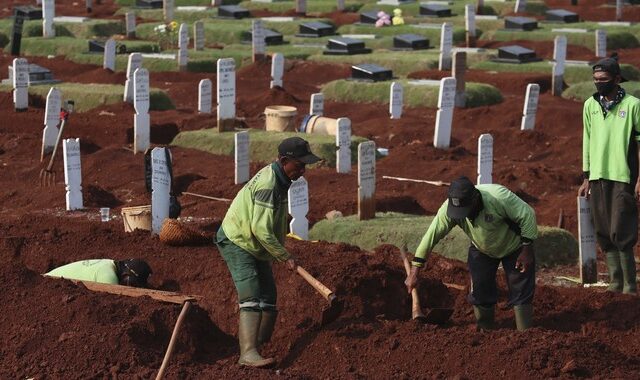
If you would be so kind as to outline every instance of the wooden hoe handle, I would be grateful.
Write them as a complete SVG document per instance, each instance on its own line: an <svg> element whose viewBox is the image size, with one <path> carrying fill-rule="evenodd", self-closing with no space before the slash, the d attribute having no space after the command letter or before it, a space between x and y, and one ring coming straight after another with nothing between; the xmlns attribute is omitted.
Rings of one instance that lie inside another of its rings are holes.
<svg viewBox="0 0 640 380"><path fill-rule="evenodd" d="M326 299L331 302L335 297L334 293L328 288L323 284L306 271L305 269L298 265L296 270L299 275L304 279L317 291Z"/></svg>
<svg viewBox="0 0 640 380"><path fill-rule="evenodd" d="M418 294L416 287L411 291L412 301L412 318L415 319L420 318L424 318L424 315L422 311ZM401 251L401 255L403 263L407 276L409 276L411 270L409 261L404 251Z"/></svg>

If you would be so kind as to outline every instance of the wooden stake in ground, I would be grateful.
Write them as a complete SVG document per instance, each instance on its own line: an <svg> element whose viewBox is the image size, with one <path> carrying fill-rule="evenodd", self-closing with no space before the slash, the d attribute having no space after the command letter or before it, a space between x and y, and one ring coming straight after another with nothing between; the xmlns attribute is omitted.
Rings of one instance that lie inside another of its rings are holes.
<svg viewBox="0 0 640 380"><path fill-rule="evenodd" d="M188 301L184 303L184 304L175 326L174 327L170 341L162 363L158 373L155 380L161 380L163 377L174 349L177 338L179 331L188 311L190 306L190 302Z"/></svg>
<svg viewBox="0 0 640 380"><path fill-rule="evenodd" d="M374 141L370 141L358 144L358 216L359 220L375 219L375 184L376 180L375 165L375 158L376 146Z"/></svg>
<svg viewBox="0 0 640 380"><path fill-rule="evenodd" d="M578 196L577 200L578 218L580 273L581 282L584 284L597 282L596 240L594 227L592 222L591 211L587 198Z"/></svg>

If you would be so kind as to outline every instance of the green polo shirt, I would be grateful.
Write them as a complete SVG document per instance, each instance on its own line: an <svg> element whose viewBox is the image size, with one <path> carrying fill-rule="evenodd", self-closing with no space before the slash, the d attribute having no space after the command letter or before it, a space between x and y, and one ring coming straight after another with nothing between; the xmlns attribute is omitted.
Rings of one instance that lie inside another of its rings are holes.
<svg viewBox="0 0 640 380"><path fill-rule="evenodd" d="M291 182L286 175L280 165L274 162L260 170L237 194L227 212L221 226L224 234L233 243L261 260L271 260L286 261L290 256L283 245L287 231L287 219L288 189Z"/></svg>
<svg viewBox="0 0 640 380"><path fill-rule="evenodd" d="M448 200L443 203L418 246L415 257L427 260L428 255L439 241L447 235L457 224L471 240L472 244L481 252L493 258L502 258L513 252L521 246L522 238L533 240L537 238L538 234L535 213L531 207L512 192L503 186L495 184L476 185L482 197L482 209L474 220L467 218L457 221L447 216Z"/></svg>
<svg viewBox="0 0 640 380"><path fill-rule="evenodd" d="M62 277L66 279L71 279L85 281L90 281L108 284L120 284L116 272L115 260L105 259L90 259L71 263L57 268L45 274L45 275L53 277Z"/></svg>
<svg viewBox="0 0 640 380"><path fill-rule="evenodd" d="M589 173L589 180L603 179L627 183L631 181L631 175L628 160L631 140L640 141L640 100L632 95L626 94L620 103L618 104L605 115L601 106L595 97L591 97L585 101L583 109L583 171Z"/></svg>

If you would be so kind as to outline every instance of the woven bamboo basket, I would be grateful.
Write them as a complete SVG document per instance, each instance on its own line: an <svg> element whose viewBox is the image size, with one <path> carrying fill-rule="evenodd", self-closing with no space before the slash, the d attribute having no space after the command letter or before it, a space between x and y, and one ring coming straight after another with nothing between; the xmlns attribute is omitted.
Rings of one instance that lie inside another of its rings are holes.
<svg viewBox="0 0 640 380"><path fill-rule="evenodd" d="M207 237L203 234L185 226L176 220L174 219L166 218L163 223L159 236L160 241L167 245L176 246L196 245L201 244L207 241Z"/></svg>

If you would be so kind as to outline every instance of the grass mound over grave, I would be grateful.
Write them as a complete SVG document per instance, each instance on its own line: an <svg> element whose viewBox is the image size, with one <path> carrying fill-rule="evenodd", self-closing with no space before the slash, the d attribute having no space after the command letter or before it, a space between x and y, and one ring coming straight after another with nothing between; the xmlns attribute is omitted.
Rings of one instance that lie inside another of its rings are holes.
<svg viewBox="0 0 640 380"><path fill-rule="evenodd" d="M261 2L243 1L238 4L243 8L251 10L259 10L266 9L272 12L285 12L296 8L295 1L276 1L271 3ZM337 2L334 0L314 0L307 2L307 13L327 13L337 11ZM345 0L345 12L356 12L361 9L366 1L361 1Z"/></svg>
<svg viewBox="0 0 640 380"><path fill-rule="evenodd" d="M69 59L83 63L92 63L102 65L103 53L88 53L88 40L71 37L57 37L53 39L36 38L32 37L22 39L21 48L22 55L41 56L53 55L60 56L67 56ZM129 53L134 52L151 53L159 51L159 47L154 41L117 41L117 45L121 44L125 45ZM95 59L75 59L75 56L85 54L95 57Z"/></svg>
<svg viewBox="0 0 640 380"><path fill-rule="evenodd" d="M271 162L277 155L277 147L284 138L295 136L301 136L309 141L312 151L318 156L325 160L324 164L331 167L335 167L336 157L335 136L306 134L302 134L295 132L270 132L254 129L249 129L250 137L250 161L265 162ZM220 133L213 129L181 132L175 137L171 144L182 147L196 149L219 155L233 156L234 152L234 132L226 132ZM369 140L356 136L352 136L351 151L353 163L357 162L357 148L358 144Z"/></svg>
<svg viewBox="0 0 640 380"><path fill-rule="evenodd" d="M390 81L372 83L359 81L345 80L336 80L323 85L322 92L327 100L342 102L347 102L366 103L373 102L389 104L389 93ZM436 107L438 99L439 85L419 85L409 84L409 80L400 80L404 90L404 105L410 107ZM467 83L466 88L465 95L468 108L488 105L500 103L503 99L500 91L496 88L488 84L474 83Z"/></svg>
<svg viewBox="0 0 640 380"><path fill-rule="evenodd" d="M322 220L315 224L309 233L310 240L324 240L332 242L342 242L354 245L366 250L372 250L376 247L383 244L391 244L399 248L406 247L408 251L414 253L428 227L433 220L433 216L420 216L397 213L376 213L375 219L364 221L358 221L356 216L341 217L333 220ZM534 244L534 249L538 266L547 267L576 263L578 256L578 244L576 240L568 231L554 227L538 226L539 237ZM446 257L466 262L469 240L460 228L455 227L448 235L436 245L434 252Z"/></svg>
<svg viewBox="0 0 640 380"><path fill-rule="evenodd" d="M61 92L63 100L69 99L74 100L75 104L74 108L76 112L84 112L103 105L119 103L122 102L124 89L123 85L97 84L60 83L55 85ZM175 108L170 98L164 91L152 88L150 91L150 110L166 110ZM32 85L28 87L29 94L36 95L46 98L48 92L53 85ZM0 91L11 91L11 86L7 85L1 85Z"/></svg>
<svg viewBox="0 0 640 380"><path fill-rule="evenodd" d="M567 99L579 101L584 101L588 98L592 96L596 91L594 86L593 81L587 81L585 82L577 83L568 88L563 92L562 97ZM640 98L640 82L636 81L622 83L622 87L624 88L627 93L636 97Z"/></svg>

